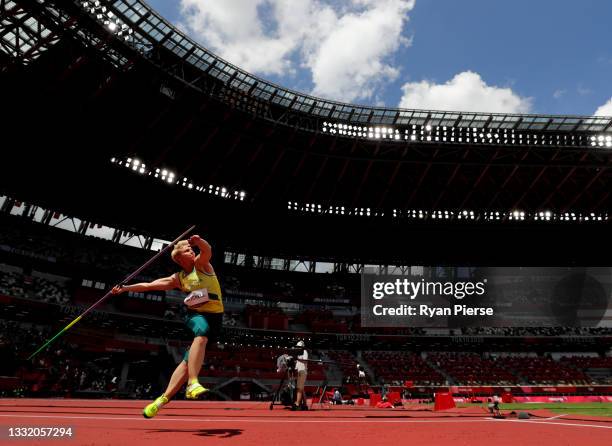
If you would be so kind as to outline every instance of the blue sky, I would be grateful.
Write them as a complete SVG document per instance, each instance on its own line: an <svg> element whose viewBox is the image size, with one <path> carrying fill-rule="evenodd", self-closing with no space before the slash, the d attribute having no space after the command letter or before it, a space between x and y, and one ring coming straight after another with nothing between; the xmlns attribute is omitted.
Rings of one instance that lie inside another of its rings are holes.
<svg viewBox="0 0 612 446"><path fill-rule="evenodd" d="M362 104L453 110L591 115L597 113L612 116L612 0L512 0L346 0L148 0L153 7L192 37L222 57L251 72L287 87L327 98Z"/></svg>

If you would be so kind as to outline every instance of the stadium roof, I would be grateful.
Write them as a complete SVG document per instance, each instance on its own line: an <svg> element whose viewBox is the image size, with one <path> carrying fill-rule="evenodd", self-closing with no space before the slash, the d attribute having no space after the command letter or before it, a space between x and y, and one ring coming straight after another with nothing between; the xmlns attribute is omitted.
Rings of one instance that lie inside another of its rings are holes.
<svg viewBox="0 0 612 446"><path fill-rule="evenodd" d="M460 112L415 110L369 107L326 100L290 90L253 75L235 66L209 51L185 35L157 13L144 2L139 0L120 0L116 1L79 1L85 8L108 28L108 32L121 37L132 46L146 52L159 45L166 48L182 61L200 70L200 74L205 74L218 80L230 88L271 104L296 112L300 112L319 118L366 126L374 125L386 126L395 125L406 126L440 126L474 128L488 130L498 130L502 129L547 131L564 133L580 131L591 132L612 132L612 117L567 116Z"/></svg>
<svg viewBox="0 0 612 446"><path fill-rule="evenodd" d="M79 7L105 28L106 32L147 57L152 55L156 48L163 47L176 56L176 60L197 69L196 77L189 78L187 73L175 72L174 76L180 76L194 88L199 87L200 77L210 77L217 80L226 87L263 102L317 119L326 119L324 126L332 126L334 121L353 126L397 126L409 128L413 126L461 128L497 131L507 130L554 132L561 134L575 132L612 133L612 117L485 113L400 109L362 106L323 99L290 90L253 75L235 66L209 51L181 32L141 0L82 0L67 2L59 7L54 2L41 0L38 13L46 13L57 23L66 26L74 26L74 6ZM36 13L21 8L29 1L4 0L2 4L5 12L10 18L3 23L4 29L1 35L0 44L3 50L27 63L36 59L43 48L50 46L58 40L58 34L54 34L36 17ZM104 50L116 66L125 67L127 60L119 55L108 45ZM89 44L100 44L100 40L75 29L85 39L92 39ZM321 127L309 128L307 121L296 124L306 130L320 131ZM586 146L598 146L589 139L584 141ZM568 145L582 145L582 141L576 141ZM475 141L462 141L469 144Z"/></svg>
<svg viewBox="0 0 612 446"><path fill-rule="evenodd" d="M359 106L324 100L282 88L235 67L189 39L140 0L62 1L13 0L0 2L3 17L0 27L0 89L9 113L3 125L20 143L2 155L13 169L1 179L6 194L44 201L47 206L70 206L95 218L106 212L106 218L119 219L108 196L130 196L130 207L135 205L133 195L152 193L169 210L176 203L197 209L198 203L244 220L242 209L249 209L251 219L269 219L268 225L319 228L337 238L347 223L304 217L302 211L331 210L332 218L341 218L339 208L356 217L382 216L381 222L353 223L356 232L365 226L383 233L399 219L423 211L430 215L498 215L508 222L517 211L535 217L551 212L556 223L572 215L603 216L606 224L611 210L612 117L521 115L404 110ZM244 198L221 204L197 193L198 188ZM147 166L147 175L139 176L140 166L130 174L111 158L133 167L133 159ZM155 173L165 170L174 173L171 181L153 185ZM75 184L85 187L90 198L84 201L70 196ZM144 205L139 208L143 225L165 225L161 220L153 222ZM148 207L161 206L151 197L146 198ZM304 250L317 246L304 237ZM188 191L180 185L195 186Z"/></svg>

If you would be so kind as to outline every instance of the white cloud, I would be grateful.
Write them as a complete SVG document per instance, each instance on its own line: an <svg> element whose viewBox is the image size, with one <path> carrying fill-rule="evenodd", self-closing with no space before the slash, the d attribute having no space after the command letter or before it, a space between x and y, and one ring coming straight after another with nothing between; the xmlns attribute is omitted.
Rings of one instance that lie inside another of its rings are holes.
<svg viewBox="0 0 612 446"><path fill-rule="evenodd" d="M314 94L350 101L359 98L371 98L375 89L385 82L396 78L399 73L398 69L385 61L386 57L396 52L402 42L401 35L404 24L407 18L406 13L414 6L414 2L398 1L378 1L373 3L371 7L360 13L350 13L340 17L333 30L321 41L321 45L307 57L307 62L311 70L315 86Z"/></svg>
<svg viewBox="0 0 612 446"><path fill-rule="evenodd" d="M402 87L403 93L399 106L403 108L429 109L437 110L487 112L496 113L527 113L531 111L532 103L532 98L521 97L509 88L500 87L487 85L478 73L466 71L456 75L450 80L443 84L437 84L427 81L405 83Z"/></svg>
<svg viewBox="0 0 612 446"><path fill-rule="evenodd" d="M180 26L222 57L248 71L264 75L292 75L299 69L308 70L312 79L314 94L345 101L372 97L376 88L397 77L399 70L388 60L402 44L408 45L409 41L401 35L415 0L348 0L341 5L329 3L329 0L181 0L181 21Z"/></svg>
<svg viewBox="0 0 612 446"><path fill-rule="evenodd" d="M606 103L601 106L595 111L594 116L612 116L612 96Z"/></svg>
<svg viewBox="0 0 612 446"><path fill-rule="evenodd" d="M260 72L268 74L278 74L286 72L290 67L289 55L295 48L295 42L298 37L293 33L282 33L266 30L260 14L261 9L268 6L266 0L231 0L217 1L195 0L181 0L181 7L182 27L192 34L206 46L234 64L251 71ZM272 13L276 14L279 9L272 9Z"/></svg>
<svg viewBox="0 0 612 446"><path fill-rule="evenodd" d="M553 96L555 99L559 99L565 95L567 91L568 90L562 89L558 89L554 91Z"/></svg>

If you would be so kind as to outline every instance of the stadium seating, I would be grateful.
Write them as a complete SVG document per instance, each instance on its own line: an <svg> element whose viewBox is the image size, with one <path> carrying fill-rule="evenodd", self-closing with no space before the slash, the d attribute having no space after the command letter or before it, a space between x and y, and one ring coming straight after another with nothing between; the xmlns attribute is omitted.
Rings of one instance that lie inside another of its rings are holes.
<svg viewBox="0 0 612 446"><path fill-rule="evenodd" d="M330 350L325 353L333 361L335 361L343 376L341 380L345 383L358 383L358 371L357 367L358 361L350 352L343 350Z"/></svg>
<svg viewBox="0 0 612 446"><path fill-rule="evenodd" d="M608 368L612 369L612 356L601 357L599 356L594 357L588 356L564 356L560 358L560 362L565 365L580 369L599 368Z"/></svg>
<svg viewBox="0 0 612 446"><path fill-rule="evenodd" d="M296 339L308 339L309 346L326 350L329 358L337 362L345 386L357 383L357 350L364 350L360 359L368 364L374 376L367 376L371 384L400 385L407 381L415 386L554 385L590 385L612 381L612 361L611 357L568 355L557 360L547 356L528 357L461 352L460 347L477 339L478 351L527 351L522 340L527 337L549 347L552 352L564 351L564 333L581 338L581 347L599 351L601 337L612 333L611 328L571 327L535 327L527 328L483 327L433 331L417 327L397 328L361 328L359 315L347 305L328 307L314 303L338 297L354 304L358 291L351 275L321 274L294 272L215 263L229 305L222 345L209 345L202 375L220 380L236 377L277 380L275 359L285 351L281 346L295 345ZM14 383L15 349L31 351L99 298L117 278L117 270L131 271L149 256L149 252L25 221L21 229L28 231L28 237L22 237L16 229L23 221L19 217L0 215L0 304L0 318L6 331L20 334L0 338L4 374ZM182 323L184 308L178 295L160 293L126 295L109 300L92 312L56 346L61 351L67 351L71 344L78 345L79 353L74 361L43 356L36 367L20 370L21 378L31 391L58 393L69 379L73 390L84 391L108 388L107 376L95 378L104 367L89 367L88 361L110 356L114 369L133 360L128 381L138 382L139 373L167 374L178 359L170 356L165 345L187 346L192 338ZM164 275L176 268L168 258L149 271L146 280ZM311 362L309 380L320 381L326 379L326 368ZM157 388L144 385L136 393L144 395ZM447 352L451 337L457 351ZM64 371L51 367L54 363L63 365ZM276 306L279 301L288 305Z"/></svg>
<svg viewBox="0 0 612 446"><path fill-rule="evenodd" d="M475 353L453 352L439 352L437 353L429 353L426 357L453 378L455 384L462 385L514 385L520 383L518 378L491 359L483 359L480 355Z"/></svg>
<svg viewBox="0 0 612 446"><path fill-rule="evenodd" d="M591 380L585 373L562 362L556 362L548 357L505 356L497 359L496 362L499 366L504 367L526 380L529 384L548 385L587 385L592 383Z"/></svg>
<svg viewBox="0 0 612 446"><path fill-rule="evenodd" d="M276 330L288 330L288 318L281 309L267 307L247 305L244 312L246 321L249 328Z"/></svg>
<svg viewBox="0 0 612 446"><path fill-rule="evenodd" d="M446 381L442 375L431 367L419 356L413 353L384 351L364 351L363 356L380 381L381 377L385 383L390 384L394 383L401 384L408 380L413 382L416 385L445 385Z"/></svg>
<svg viewBox="0 0 612 446"><path fill-rule="evenodd" d="M214 346L207 350L202 376L209 377L215 377L230 378L234 377L264 379L279 379L283 376L277 372L277 367L276 362L278 357L284 353L286 353L286 349L276 348L264 348L252 345L247 348L224 346L220 348ZM313 362L309 362L308 367L308 380L319 381L325 379L325 374L323 366Z"/></svg>

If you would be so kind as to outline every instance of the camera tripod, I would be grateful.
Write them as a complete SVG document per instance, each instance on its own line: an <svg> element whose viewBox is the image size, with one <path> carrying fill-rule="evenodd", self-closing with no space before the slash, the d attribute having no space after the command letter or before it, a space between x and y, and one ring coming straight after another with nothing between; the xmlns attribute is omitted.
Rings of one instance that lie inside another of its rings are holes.
<svg viewBox="0 0 612 446"><path fill-rule="evenodd" d="M318 386L314 393L313 397L311 400L310 408L311 410L314 404L315 404L314 400L315 400L314 396L319 394L319 391L321 391L321 394L317 403L320 407L325 402L329 403L330 402L328 397L327 396L327 391L328 383L327 379L325 379L322 384Z"/></svg>
<svg viewBox="0 0 612 446"><path fill-rule="evenodd" d="M295 392L297 380L297 371L295 367L295 361L290 360L287 368L280 380L279 385L271 400L269 408L271 411L275 405L290 406L295 400ZM287 386L291 403L287 404L282 401L283 386L287 381ZM319 360L301 359L302 362L323 364L325 363L330 364L334 362ZM317 394L319 389L323 388L323 392L319 402L320 405L327 389L327 380L325 380L323 384L317 388ZM306 399L304 395L301 405L306 405ZM312 400L311 402L311 408L312 406Z"/></svg>
<svg viewBox="0 0 612 446"><path fill-rule="evenodd" d="M277 389L272 398L269 408L271 411L275 405L281 405L285 407L289 406L288 405L286 400L284 403L281 396L283 391L283 386L287 381L287 388L289 392L290 405L292 404L295 398L295 394L297 373L294 368L290 369L288 368L281 378Z"/></svg>

